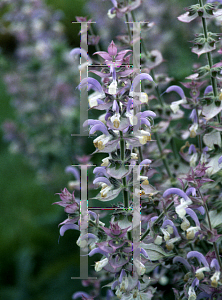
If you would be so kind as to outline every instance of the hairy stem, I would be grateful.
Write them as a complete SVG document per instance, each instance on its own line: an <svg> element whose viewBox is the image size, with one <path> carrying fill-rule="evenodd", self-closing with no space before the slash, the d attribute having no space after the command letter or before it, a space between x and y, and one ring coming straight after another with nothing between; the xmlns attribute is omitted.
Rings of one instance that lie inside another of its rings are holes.
<svg viewBox="0 0 222 300"><path fill-rule="evenodd" d="M207 218L210 230L212 231L213 228L212 227L211 221L208 209L207 204L204 200L201 191L200 193L200 189L198 189L198 192L204 204L204 206L206 213ZM219 253L218 248L216 242L213 242L213 245L214 249L218 262L220 266L221 271L222 269L222 264Z"/></svg>
<svg viewBox="0 0 222 300"><path fill-rule="evenodd" d="M213 90L214 99L216 99L218 95L217 90L217 79L211 75L211 82ZM207 27L206 18L202 18L203 31L205 39L207 39L208 35L208 31ZM212 57L210 52L207 52L207 58L210 69L212 68L213 64L213 62ZM203 1L201 0L199 0L199 3L202 8L203 6ZM218 113L217 118L217 119L220 124L220 117Z"/></svg>

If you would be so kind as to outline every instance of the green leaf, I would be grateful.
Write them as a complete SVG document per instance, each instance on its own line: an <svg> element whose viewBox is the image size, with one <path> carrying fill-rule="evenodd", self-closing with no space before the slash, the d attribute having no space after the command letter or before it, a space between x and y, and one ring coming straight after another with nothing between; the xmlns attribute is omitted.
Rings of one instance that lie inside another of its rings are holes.
<svg viewBox="0 0 222 300"><path fill-rule="evenodd" d="M150 260L152 261L156 261L160 259L165 257L169 257L175 254L170 254L165 252L161 247L154 244L147 244L141 243L141 247L145 249L147 253Z"/></svg>

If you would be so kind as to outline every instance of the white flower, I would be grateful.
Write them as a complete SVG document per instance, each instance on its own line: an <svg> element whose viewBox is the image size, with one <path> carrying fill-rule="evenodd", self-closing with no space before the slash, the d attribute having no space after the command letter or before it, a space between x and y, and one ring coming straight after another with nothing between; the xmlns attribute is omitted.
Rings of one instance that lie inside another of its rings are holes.
<svg viewBox="0 0 222 300"><path fill-rule="evenodd" d="M190 159L190 165L191 167L195 167L196 165L196 163L198 159L198 153L193 153L193 154Z"/></svg>
<svg viewBox="0 0 222 300"><path fill-rule="evenodd" d="M117 81L115 80L113 80L111 84L109 86L108 93L112 95L115 95L117 92Z"/></svg>
<svg viewBox="0 0 222 300"><path fill-rule="evenodd" d="M211 286L216 288L218 286L218 282L220 278L220 274L221 272L220 271L216 271L210 279L211 279Z"/></svg>
<svg viewBox="0 0 222 300"><path fill-rule="evenodd" d="M103 150L105 147L106 143L108 143L112 138L112 136L110 135L106 136L108 135L103 134L101 135L94 140L93 141L94 146L100 150Z"/></svg>
<svg viewBox="0 0 222 300"><path fill-rule="evenodd" d="M132 108L130 111L131 112L126 112L126 114L125 114L129 119L131 125L134 126L132 125L137 125L138 121L137 117L134 115L134 112Z"/></svg>
<svg viewBox="0 0 222 300"><path fill-rule="evenodd" d="M143 130L138 130L138 131L140 134L140 136L137 136L139 139L140 144L144 145L145 144L149 141L151 140L151 136L150 132Z"/></svg>
<svg viewBox="0 0 222 300"><path fill-rule="evenodd" d="M108 166L109 164L109 158L111 157L107 157L103 159L102 158L102 162L101 166Z"/></svg>
<svg viewBox="0 0 222 300"><path fill-rule="evenodd" d="M134 264L136 268L136 270L139 276L140 275L144 275L145 271L146 273L146 269L145 267L141 261L137 259L135 259Z"/></svg>
<svg viewBox="0 0 222 300"><path fill-rule="evenodd" d="M154 241L154 244L159 245L163 244L162 243L162 237L158 235Z"/></svg>
<svg viewBox="0 0 222 300"><path fill-rule="evenodd" d="M190 227L190 223L184 216L183 221L181 224L181 228L184 232L185 231Z"/></svg>
<svg viewBox="0 0 222 300"><path fill-rule="evenodd" d="M194 288L191 286L189 289L188 293L189 297L188 300L196 300L196 294Z"/></svg>
<svg viewBox="0 0 222 300"><path fill-rule="evenodd" d="M133 97L138 96L141 103L148 103L148 95L144 92L137 92L131 91L129 94L130 97Z"/></svg>
<svg viewBox="0 0 222 300"><path fill-rule="evenodd" d="M192 205L192 201L189 199L190 200L186 200L182 198L181 197L180 202L181 204L176 207L175 210L179 217L183 219L184 218L186 214L186 210L185 210L191 203Z"/></svg>
<svg viewBox="0 0 222 300"><path fill-rule="evenodd" d="M81 236L79 236L78 241L77 239L76 244L81 248L85 248L88 244L87 245L87 240L85 239L81 239Z"/></svg>
<svg viewBox="0 0 222 300"><path fill-rule="evenodd" d="M180 237L176 237L171 239L166 241L166 247L169 251L173 249L174 247L174 243L180 240L181 238Z"/></svg>
<svg viewBox="0 0 222 300"><path fill-rule="evenodd" d="M198 128L198 124L196 123L194 123L189 129L190 133L190 136L191 138L195 138L197 133Z"/></svg>
<svg viewBox="0 0 222 300"><path fill-rule="evenodd" d="M187 239L193 239L195 237L196 231L197 233L200 229L200 227L196 226L198 227L191 227L186 230L187 232L187 236L186 234Z"/></svg>
<svg viewBox="0 0 222 300"><path fill-rule="evenodd" d="M115 9L113 13L112 10L113 9L109 9L107 15L110 19L112 19L116 16L116 12Z"/></svg>
<svg viewBox="0 0 222 300"><path fill-rule="evenodd" d="M179 110L179 105L182 104L186 104L187 103L186 99L182 99L177 101L172 102L170 106L174 114L175 113Z"/></svg>
<svg viewBox="0 0 222 300"><path fill-rule="evenodd" d="M108 184L102 183L101 186L102 184L102 188L100 192L102 198L103 196L103 198L107 197L108 192L113 189L113 188L112 184L111 186L106 185Z"/></svg>
<svg viewBox="0 0 222 300"><path fill-rule="evenodd" d="M90 108L91 108L98 105L98 103L97 99L99 98L103 98L104 96L105 95L97 91L94 92L90 95L89 95L88 99Z"/></svg>
<svg viewBox="0 0 222 300"><path fill-rule="evenodd" d="M167 241L170 239L170 234L166 229L162 228L159 229L162 231L162 232L164 236L164 240Z"/></svg>
<svg viewBox="0 0 222 300"><path fill-rule="evenodd" d="M204 277L204 273L202 272L206 271L209 272L210 270L210 268L208 267L203 267L201 268L200 268L196 271L195 276L196 276L198 280L202 280Z"/></svg>
<svg viewBox="0 0 222 300"><path fill-rule="evenodd" d="M108 261L108 258L104 258L103 260L96 262L95 267L95 271L97 272L101 271L103 267L107 265Z"/></svg>
<svg viewBox="0 0 222 300"><path fill-rule="evenodd" d="M131 152L131 159L138 160L138 155L135 153Z"/></svg>
<svg viewBox="0 0 222 300"><path fill-rule="evenodd" d="M115 113L110 119L113 124L115 128L119 128L120 122L120 114L119 113Z"/></svg>

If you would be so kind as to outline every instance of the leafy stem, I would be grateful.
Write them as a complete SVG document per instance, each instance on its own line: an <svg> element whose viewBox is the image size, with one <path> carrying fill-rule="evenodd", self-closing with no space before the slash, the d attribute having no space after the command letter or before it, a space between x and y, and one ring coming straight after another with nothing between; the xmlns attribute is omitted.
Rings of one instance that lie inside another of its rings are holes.
<svg viewBox="0 0 222 300"><path fill-rule="evenodd" d="M214 99L216 99L218 95L217 90L217 79L211 75L211 82L213 90ZM208 36L208 31L207 27L206 18L203 18L202 16L202 21L204 36L205 40L207 40ZM212 68L213 64L213 62L212 57L210 52L207 52L207 58L210 69ZM203 1L201 0L199 0L199 3L202 8L203 6ZM219 124L220 122L220 117L218 113L217 118Z"/></svg>
<svg viewBox="0 0 222 300"><path fill-rule="evenodd" d="M211 221L208 209L207 204L204 200L201 191L200 193L200 189L197 189L198 192L204 204L204 206L206 213L207 218L210 230L212 231L213 228L212 227ZM218 262L220 266L221 271L222 269L222 264L219 254L218 248L216 242L213 242L213 245L214 249Z"/></svg>
<svg viewBox="0 0 222 300"><path fill-rule="evenodd" d="M166 211L168 211L172 206L173 208L174 202L173 200L166 208L158 217L152 224L153 225L159 222L164 216ZM144 234L142 236L140 240L142 241L149 233L150 231L149 227Z"/></svg>

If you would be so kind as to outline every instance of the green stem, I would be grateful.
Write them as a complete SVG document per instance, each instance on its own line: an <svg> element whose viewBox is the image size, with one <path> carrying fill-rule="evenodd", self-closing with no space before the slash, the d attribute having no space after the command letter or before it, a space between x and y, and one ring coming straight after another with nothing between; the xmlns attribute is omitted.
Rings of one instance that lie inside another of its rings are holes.
<svg viewBox="0 0 222 300"><path fill-rule="evenodd" d="M200 133L198 136L198 143L200 151L201 154L202 152L202 141ZM198 129L199 127L199 119L198 110L196 107L196 113L197 117Z"/></svg>
<svg viewBox="0 0 222 300"><path fill-rule="evenodd" d="M159 222L164 216L166 211L167 211L174 205L174 201L173 201L167 206L166 210L164 210L152 224L153 225ZM150 229L148 228L144 234L143 235L142 234L141 241L149 234Z"/></svg>
<svg viewBox="0 0 222 300"><path fill-rule="evenodd" d="M218 95L217 90L217 80L216 78L211 76L211 82L213 90L214 99L216 99ZM202 21L204 36L206 40L208 36L208 31L207 27L206 18L203 18L202 16ZM213 64L213 62L212 57L210 52L207 52L207 58L210 69L212 68ZM199 0L199 3L202 8L203 6L203 1L201 0ZM218 113L217 118L219 124L220 122L220 117Z"/></svg>
<svg viewBox="0 0 222 300"><path fill-rule="evenodd" d="M126 176L122 178L123 187L124 187L123 191L124 207L127 208L128 208L129 204L128 197L128 191L126 190L127 186ZM121 136L120 143L120 150L121 160L124 164L125 162L125 142L123 138L123 134L120 130L120 138Z"/></svg>
<svg viewBox="0 0 222 300"><path fill-rule="evenodd" d="M201 191L200 193L200 189L197 189L200 196L203 202L203 204L205 209L208 222L211 233L213 229L212 226L209 213L208 209L207 204L204 200ZM214 249L218 262L220 266L221 271L222 269L222 264L219 253L218 248L216 242L213 242L213 245Z"/></svg>
<svg viewBox="0 0 222 300"><path fill-rule="evenodd" d="M169 177L172 178L172 175L168 165L167 161L165 157L161 157L166 170ZM162 156L162 148L159 137L157 133L154 133L155 139L156 139L158 148L161 156Z"/></svg>

